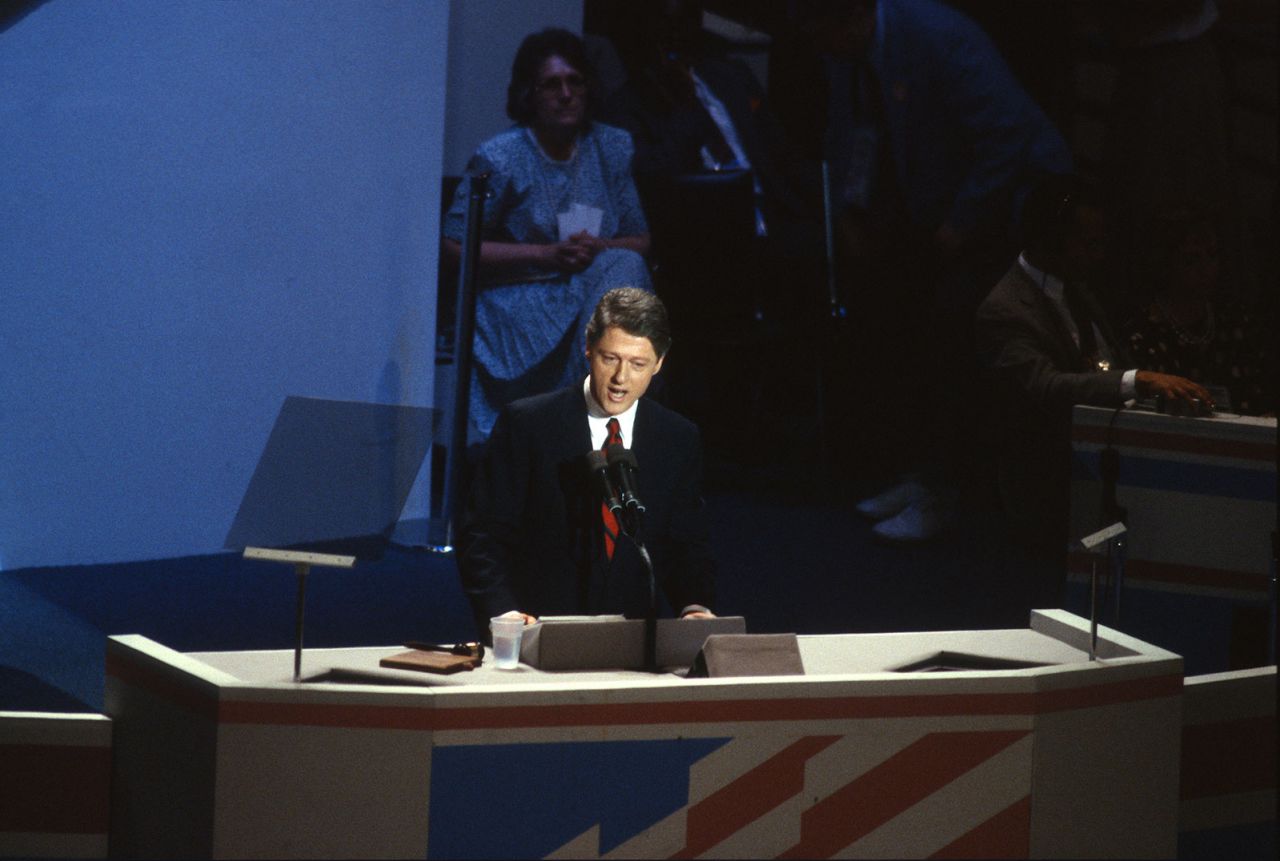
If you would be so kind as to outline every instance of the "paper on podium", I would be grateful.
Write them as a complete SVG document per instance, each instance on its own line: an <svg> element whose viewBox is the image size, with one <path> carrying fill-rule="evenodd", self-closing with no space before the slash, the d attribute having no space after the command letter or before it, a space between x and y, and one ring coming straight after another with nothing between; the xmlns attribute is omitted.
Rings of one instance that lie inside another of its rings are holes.
<svg viewBox="0 0 1280 861"><path fill-rule="evenodd" d="M555 670L638 669L644 667L644 621L627 619L617 616L545 618L523 630L520 661L539 670ZM661 667L688 667L696 657L707 637L713 634L745 634L745 618L738 616L703 619L659 619L657 623L656 646L656 662Z"/></svg>

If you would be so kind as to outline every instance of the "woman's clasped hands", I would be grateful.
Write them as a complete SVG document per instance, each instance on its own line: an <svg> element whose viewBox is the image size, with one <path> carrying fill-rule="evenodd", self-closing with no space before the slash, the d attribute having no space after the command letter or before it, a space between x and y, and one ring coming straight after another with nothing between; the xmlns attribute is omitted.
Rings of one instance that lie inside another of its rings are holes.
<svg viewBox="0 0 1280 861"><path fill-rule="evenodd" d="M596 255L607 247L606 241L585 231L581 231L572 235L567 239L545 246L547 262L550 267L567 272L579 272L590 266Z"/></svg>

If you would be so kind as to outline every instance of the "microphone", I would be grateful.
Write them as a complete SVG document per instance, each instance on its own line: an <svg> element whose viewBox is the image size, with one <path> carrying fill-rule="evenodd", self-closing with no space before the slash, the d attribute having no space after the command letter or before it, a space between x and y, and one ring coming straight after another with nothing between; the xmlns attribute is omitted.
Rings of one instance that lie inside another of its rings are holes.
<svg viewBox="0 0 1280 861"><path fill-rule="evenodd" d="M610 445L605 450L608 464L616 485L621 488L621 502L628 509L642 514L646 509L636 493L636 482L635 477L639 467L632 451L620 445Z"/></svg>
<svg viewBox="0 0 1280 861"><path fill-rule="evenodd" d="M608 460L604 451L592 450L587 453L587 465L596 484L602 500L608 509L616 515L622 510L622 504L619 499L614 484L609 475Z"/></svg>

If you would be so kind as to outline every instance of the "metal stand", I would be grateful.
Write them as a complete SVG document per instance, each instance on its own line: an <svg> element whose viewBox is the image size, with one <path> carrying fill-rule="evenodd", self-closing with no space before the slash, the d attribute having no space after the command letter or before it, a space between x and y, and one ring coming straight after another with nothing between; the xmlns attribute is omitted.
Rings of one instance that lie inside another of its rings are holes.
<svg viewBox="0 0 1280 861"><path fill-rule="evenodd" d="M1122 569L1123 561L1123 537L1127 532L1127 528L1123 522L1117 522L1079 540L1080 547L1092 556L1090 582L1090 637L1089 656L1091 661L1097 660L1097 633L1099 609L1098 592L1098 556L1104 554L1112 571L1115 588L1113 607L1114 618L1118 620L1119 608L1119 586L1122 581L1122 570L1117 573L1115 567L1117 558Z"/></svg>
<svg viewBox="0 0 1280 861"><path fill-rule="evenodd" d="M644 669L649 672L658 672L656 655L657 607L657 595L656 576L651 557L641 538L641 527L643 508L628 508L623 509L619 518L619 530L632 541L643 561L646 573L649 599L645 617L644 640Z"/></svg>
<svg viewBox="0 0 1280 861"><path fill-rule="evenodd" d="M487 172L468 176L468 202L464 226L464 238L459 269L455 324L454 369L455 377L450 434L441 502L442 510L433 521L438 525L430 539L430 549L442 553L451 552L454 538L454 513L458 510L467 440L470 387L472 374L476 295L476 281L479 263L484 202L488 195L487 187L489 176Z"/></svg>
<svg viewBox="0 0 1280 861"><path fill-rule="evenodd" d="M644 641L644 669L649 672L657 672L656 648L657 604L656 579L651 558L645 546L637 540L635 544L644 562L648 578L649 602L645 618Z"/></svg>
<svg viewBox="0 0 1280 861"><path fill-rule="evenodd" d="M246 547L243 553L243 558L280 562L293 565L297 578L297 589L295 623L295 645L293 682L301 682L301 657L303 645L304 617L306 579L312 565L326 567L351 568L355 560L354 556L345 556L297 551L277 550L268 548Z"/></svg>

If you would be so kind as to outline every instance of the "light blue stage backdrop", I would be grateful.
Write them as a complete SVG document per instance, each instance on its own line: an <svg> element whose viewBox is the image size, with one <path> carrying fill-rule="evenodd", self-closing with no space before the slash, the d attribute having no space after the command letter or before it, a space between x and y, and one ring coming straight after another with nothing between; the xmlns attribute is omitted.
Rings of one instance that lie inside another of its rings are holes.
<svg viewBox="0 0 1280 861"><path fill-rule="evenodd" d="M431 406L438 209L449 5L415 0L298 3L51 0L0 34L0 570L203 554L219 551L279 409L288 395ZM423 517L428 505L421 477L404 516Z"/></svg>

